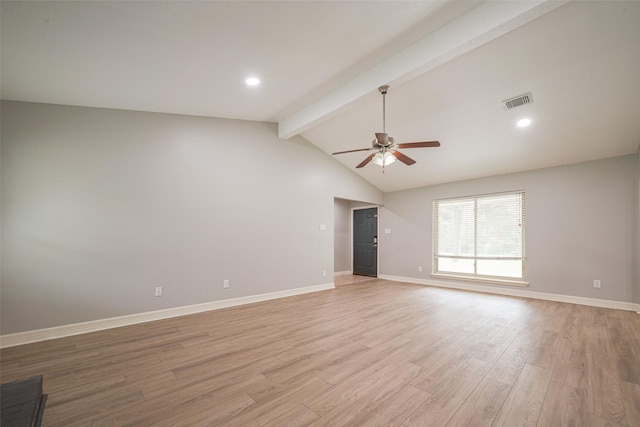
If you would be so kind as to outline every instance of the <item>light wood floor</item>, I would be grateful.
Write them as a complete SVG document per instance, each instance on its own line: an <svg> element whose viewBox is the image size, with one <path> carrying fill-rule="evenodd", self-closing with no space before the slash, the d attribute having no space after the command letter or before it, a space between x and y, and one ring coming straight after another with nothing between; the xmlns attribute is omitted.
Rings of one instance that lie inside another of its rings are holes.
<svg viewBox="0 0 640 427"><path fill-rule="evenodd" d="M1 380L5 382L40 373L44 374L44 387L49 396L44 417L44 426L322 426L362 425L367 426L640 426L640 315L630 312L426 287L369 278L332 290L1 350Z"/></svg>

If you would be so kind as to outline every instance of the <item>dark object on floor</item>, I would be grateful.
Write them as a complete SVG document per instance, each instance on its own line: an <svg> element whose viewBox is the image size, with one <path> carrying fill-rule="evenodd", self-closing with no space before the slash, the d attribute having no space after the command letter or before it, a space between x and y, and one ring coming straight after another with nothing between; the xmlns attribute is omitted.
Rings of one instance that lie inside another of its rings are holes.
<svg viewBox="0 0 640 427"><path fill-rule="evenodd" d="M43 377L40 375L26 379L3 384L0 387L0 400L1 404L0 417L0 425L3 427L37 427L41 425L43 413L47 397L43 392L42 385Z"/></svg>

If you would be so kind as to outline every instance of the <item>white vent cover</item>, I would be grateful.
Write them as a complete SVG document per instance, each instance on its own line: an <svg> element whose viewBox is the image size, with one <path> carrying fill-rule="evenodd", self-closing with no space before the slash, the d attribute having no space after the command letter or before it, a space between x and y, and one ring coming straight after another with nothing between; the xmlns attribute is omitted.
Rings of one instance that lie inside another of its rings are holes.
<svg viewBox="0 0 640 427"><path fill-rule="evenodd" d="M522 95L521 95L502 101L503 107L507 110L526 104L530 103L533 101L531 93L527 93Z"/></svg>

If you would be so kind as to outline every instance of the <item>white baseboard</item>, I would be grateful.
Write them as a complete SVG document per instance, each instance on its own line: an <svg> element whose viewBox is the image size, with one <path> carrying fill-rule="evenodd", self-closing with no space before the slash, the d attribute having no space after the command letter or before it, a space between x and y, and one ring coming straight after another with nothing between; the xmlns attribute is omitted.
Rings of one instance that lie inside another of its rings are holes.
<svg viewBox="0 0 640 427"><path fill-rule="evenodd" d="M268 293L185 306L110 318L29 331L10 334L0 336L0 348L4 348L53 339L60 338L119 327L176 317L253 303L336 288L333 282L331 283L306 287Z"/></svg>
<svg viewBox="0 0 640 427"><path fill-rule="evenodd" d="M352 271L350 270L346 270L348 271L344 271L334 272L334 276L352 275Z"/></svg>
<svg viewBox="0 0 640 427"><path fill-rule="evenodd" d="M582 297L558 294L545 293L525 290L520 288L511 289L499 287L435 280L386 275L378 275L380 279L431 286L457 289L496 294L529 298L584 305L598 307L634 311L640 314L640 304Z"/></svg>

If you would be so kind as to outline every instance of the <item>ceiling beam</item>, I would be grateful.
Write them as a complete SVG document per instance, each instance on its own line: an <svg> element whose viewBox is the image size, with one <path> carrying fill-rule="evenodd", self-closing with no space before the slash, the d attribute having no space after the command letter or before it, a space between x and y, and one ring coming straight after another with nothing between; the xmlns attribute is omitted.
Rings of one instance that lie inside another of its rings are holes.
<svg viewBox="0 0 640 427"><path fill-rule="evenodd" d="M443 27L423 38L370 69L361 75L277 123L279 138L288 139L344 111L355 102L384 84L399 84L437 67L525 24L568 2L551 0L536 0L534 1L485 1Z"/></svg>

